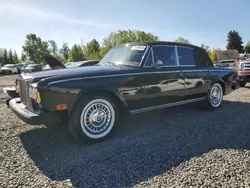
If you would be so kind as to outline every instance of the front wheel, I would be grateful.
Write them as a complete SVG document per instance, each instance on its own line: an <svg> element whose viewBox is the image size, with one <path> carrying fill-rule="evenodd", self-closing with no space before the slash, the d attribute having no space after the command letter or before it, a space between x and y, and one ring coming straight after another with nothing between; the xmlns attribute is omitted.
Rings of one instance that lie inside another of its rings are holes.
<svg viewBox="0 0 250 188"><path fill-rule="evenodd" d="M221 84L217 83L213 84L209 92L208 91L208 95L204 102L205 102L205 108L210 109L216 109L220 107L222 103L223 99L223 90Z"/></svg>
<svg viewBox="0 0 250 188"><path fill-rule="evenodd" d="M103 140L110 135L116 126L118 122L119 116L118 108L116 106L114 102L111 97L99 95L92 96L88 95L90 96L86 96L79 101L73 111L70 118L68 127L70 132L74 138L79 139L85 141L95 142Z"/></svg>

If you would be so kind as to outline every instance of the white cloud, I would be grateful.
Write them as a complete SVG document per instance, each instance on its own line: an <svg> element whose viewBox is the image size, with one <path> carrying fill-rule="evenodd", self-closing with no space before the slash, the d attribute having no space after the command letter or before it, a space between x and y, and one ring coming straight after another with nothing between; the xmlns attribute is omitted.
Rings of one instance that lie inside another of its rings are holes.
<svg viewBox="0 0 250 188"><path fill-rule="evenodd" d="M77 24L102 28L117 28L121 27L121 25L111 24L103 22L98 22L89 20L79 19L65 14L67 13L62 14L58 12L54 12L41 9L36 6L32 6L25 4L19 4L15 3L14 5L6 2L6 3L1 4L0 11L0 16L9 15L15 15L29 17L29 19L39 18L41 20L57 22L62 22L72 24Z"/></svg>

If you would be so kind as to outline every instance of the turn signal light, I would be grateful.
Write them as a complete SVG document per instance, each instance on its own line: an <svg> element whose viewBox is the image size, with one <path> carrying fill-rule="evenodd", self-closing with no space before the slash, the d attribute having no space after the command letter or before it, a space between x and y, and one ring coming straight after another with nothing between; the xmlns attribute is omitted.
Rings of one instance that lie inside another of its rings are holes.
<svg viewBox="0 0 250 188"><path fill-rule="evenodd" d="M56 105L56 109L59 110L66 110L67 108L67 104L58 104L60 105Z"/></svg>
<svg viewBox="0 0 250 188"><path fill-rule="evenodd" d="M36 100L39 104L41 101L40 95L38 91L35 92L35 93Z"/></svg>

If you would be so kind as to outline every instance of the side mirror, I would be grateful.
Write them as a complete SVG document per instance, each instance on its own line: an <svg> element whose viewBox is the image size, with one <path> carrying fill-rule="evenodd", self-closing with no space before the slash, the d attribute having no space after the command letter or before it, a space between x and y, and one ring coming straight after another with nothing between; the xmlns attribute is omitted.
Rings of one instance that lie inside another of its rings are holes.
<svg viewBox="0 0 250 188"><path fill-rule="evenodd" d="M159 68L163 65L163 62L161 60L157 60L159 61L156 61L156 67Z"/></svg>

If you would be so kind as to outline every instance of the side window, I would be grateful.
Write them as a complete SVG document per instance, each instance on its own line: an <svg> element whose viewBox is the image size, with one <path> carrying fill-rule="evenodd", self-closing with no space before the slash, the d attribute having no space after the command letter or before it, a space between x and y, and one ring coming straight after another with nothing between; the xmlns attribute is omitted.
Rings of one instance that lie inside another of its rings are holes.
<svg viewBox="0 0 250 188"><path fill-rule="evenodd" d="M161 62L162 60L163 66L177 66L177 62L176 58L175 47L173 46L154 46L153 49L154 62L156 62L160 60Z"/></svg>
<svg viewBox="0 0 250 188"><path fill-rule="evenodd" d="M194 52L192 48L182 47L177 47L178 52L179 64L181 66L191 66L191 65L195 66L195 63Z"/></svg>
<svg viewBox="0 0 250 188"><path fill-rule="evenodd" d="M152 51L151 49L148 55L145 63L144 66L149 67L154 65L152 57Z"/></svg>

